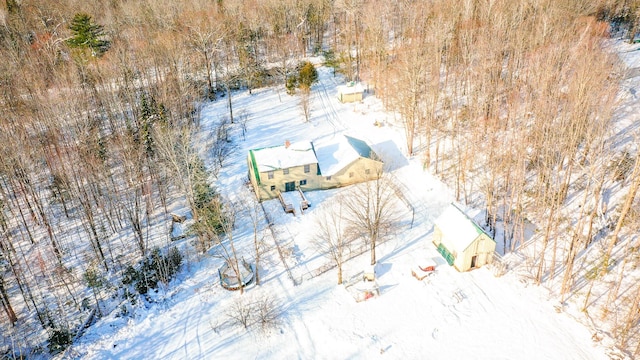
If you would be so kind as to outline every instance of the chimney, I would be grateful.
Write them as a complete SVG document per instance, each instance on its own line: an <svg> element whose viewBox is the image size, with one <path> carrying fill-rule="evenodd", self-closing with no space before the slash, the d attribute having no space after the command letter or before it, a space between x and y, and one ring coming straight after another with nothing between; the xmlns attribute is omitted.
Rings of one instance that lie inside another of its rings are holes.
<svg viewBox="0 0 640 360"><path fill-rule="evenodd" d="M284 146L286 147L284 148L289 148L289 147L291 144L289 140L285 140Z"/></svg>

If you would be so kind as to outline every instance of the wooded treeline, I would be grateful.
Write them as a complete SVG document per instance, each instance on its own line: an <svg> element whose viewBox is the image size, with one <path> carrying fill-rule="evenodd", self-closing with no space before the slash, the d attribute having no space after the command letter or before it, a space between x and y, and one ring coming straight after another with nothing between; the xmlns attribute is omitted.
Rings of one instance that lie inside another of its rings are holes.
<svg viewBox="0 0 640 360"><path fill-rule="evenodd" d="M82 277L88 270L111 277L148 254L154 245L167 246L165 240L149 239L150 227L163 225L169 203L182 195L198 220L221 206L208 186L211 175L189 141L197 128L199 103L208 99L228 102L229 114L223 126L234 124L232 91L275 84L284 89L288 76L303 57L322 53L346 79L367 81L405 129L408 154L424 156L424 165L455 188L457 199L486 209L486 225L493 231L503 231L505 252L521 249L528 223L535 223L538 237L525 265L536 283L560 283L560 299L585 292L584 311L594 308L624 333L614 333L622 345L636 353L640 283L623 276L637 261L626 253L638 250L637 237L628 236L618 245L619 235L638 233L636 191L640 183L640 163L634 141L621 152L612 115L622 74L617 58L602 45L610 30L607 21L629 29L627 36L633 40L640 21L639 0L607 0L588 2L577 0L473 0L457 1L307 0L65 1L5 0L0 8L0 206L0 249L4 266L0 274L0 291L7 329L13 324L32 335L41 329L73 328L89 283ZM589 298L595 283L607 284L609 300L595 304ZM214 236L207 233L221 224L213 222L200 228L203 248ZM13 336L13 346L33 348L40 340ZM607 208L607 194L618 189L629 196ZM91 41L77 41L83 18ZM636 126L623 135L637 140ZM601 250L597 260L593 255L595 242ZM128 242L115 235L126 231Z"/></svg>
<svg viewBox="0 0 640 360"><path fill-rule="evenodd" d="M462 6L436 2L413 9L403 17L409 24L406 38L396 39L389 60L372 77L388 108L395 110L404 126L409 153L423 156L425 165L454 188L456 199L485 210L485 224L490 233L501 239L504 253L516 251L524 258L520 263L509 263L533 282L548 285L561 303L570 298L578 299L582 310L616 338L620 345L635 356L639 352L637 308L640 284L633 276L638 225L636 191L639 184L638 126L631 123L621 132L614 116L621 82L625 74L616 54L604 45L612 28L604 20L619 21L620 3L586 5L582 2L564 1L544 1L509 3L468 1ZM633 40L638 5L629 3L623 26L629 26L628 36ZM624 242L619 245L620 233L625 233Z"/></svg>
<svg viewBox="0 0 640 360"><path fill-rule="evenodd" d="M547 285L562 304L569 298L578 299L582 310L616 338L619 345L635 357L640 350L637 307L640 300L640 283L635 278L638 223L636 193L640 182L640 160L637 147L639 131L637 124L620 124L614 115L625 70L606 43L612 30L627 28L625 35L630 42L635 36L639 11L639 2L520 1L513 3L493 1L467 1L462 3L430 2L405 13L404 36L393 39L395 47L385 50L385 61L373 61L371 77L388 108L396 111L404 126L408 153L423 156L425 167L437 174L454 189L457 200L485 210L485 224L490 233L499 236L504 253L519 252L510 266L534 283Z"/></svg>

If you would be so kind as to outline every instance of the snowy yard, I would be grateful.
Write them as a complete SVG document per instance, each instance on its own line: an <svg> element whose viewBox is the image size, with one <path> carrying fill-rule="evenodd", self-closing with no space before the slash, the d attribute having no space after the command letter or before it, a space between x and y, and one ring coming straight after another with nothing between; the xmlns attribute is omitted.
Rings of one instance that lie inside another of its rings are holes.
<svg viewBox="0 0 640 360"><path fill-rule="evenodd" d="M593 332L566 312L557 310L544 288L528 286L527 279L511 273L497 278L490 267L459 274L439 255L431 242L434 221L453 199L451 192L433 176L423 170L420 160L406 158L402 130L391 126L392 120L372 93L366 94L363 103L341 104L334 94L339 83L327 68L319 68L320 83L313 87L311 121L305 123L297 99L271 88L233 96L234 111L248 114L246 139L242 139L239 127L234 127L232 133L234 152L215 183L220 193L232 200L245 202L255 198L247 184L246 154L250 149L306 140L321 144L331 143L344 134L350 134L368 142L383 159L410 205L397 207L404 220L392 237L378 247L376 273L380 296L358 303L349 291L337 283L336 268L325 271L330 262L312 246L316 214L346 189L310 192L305 194L312 205L304 214L285 214L277 199L264 202L264 208L273 226L275 237L261 224L268 249L260 263L261 286L249 285L244 295L222 289L216 272L224 260L214 256L215 248L203 257L192 256L176 280L159 294L165 301L138 308L131 317L107 316L91 327L66 356L90 359L369 359L379 357L400 359L608 359L606 344L592 340ZM279 306L281 313L279 324L266 330L255 326L248 329L230 323L228 313L235 303L253 301L269 295ZM253 232L248 216L237 219L235 237L238 252L247 260L253 260ZM206 105L201 112L203 128L227 115L226 99ZM362 271L369 261L367 252L345 263L345 279ZM410 271L433 260L437 263L435 273L419 281ZM187 239L180 242L183 247L192 248ZM383 122L384 126L374 126L375 121Z"/></svg>

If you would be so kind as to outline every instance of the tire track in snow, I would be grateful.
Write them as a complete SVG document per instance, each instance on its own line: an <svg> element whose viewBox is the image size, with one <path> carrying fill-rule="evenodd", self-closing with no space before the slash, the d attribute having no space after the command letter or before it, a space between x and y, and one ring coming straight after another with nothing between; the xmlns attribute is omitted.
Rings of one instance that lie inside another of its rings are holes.
<svg viewBox="0 0 640 360"><path fill-rule="evenodd" d="M293 332L297 344L298 358L311 358L315 351L315 344L308 328L304 322L303 317L300 311L297 307L295 292L299 285L294 278L293 272L287 263L287 260L281 248L281 245L277 238L280 233L280 225L275 223L265 207L263 202L261 205L262 209L268 223L268 227L272 236L265 237L270 240L277 251L280 259L278 265L274 264L275 267L282 269L282 273L286 273L286 277L292 282L285 281L282 275L277 275L265 281L275 280L280 290L274 292L282 295L283 307L286 308L282 311L287 317L288 331ZM284 226L285 229L291 237L289 230ZM305 334L304 338L301 334Z"/></svg>
<svg viewBox="0 0 640 360"><path fill-rule="evenodd" d="M343 131L347 129L342 123L340 119L339 115L332 101L325 84L321 77L319 77L318 86L319 88L317 92L325 117L329 123L333 126L334 130L334 137L337 131Z"/></svg>
<svg viewBox="0 0 640 360"><path fill-rule="evenodd" d="M280 259L289 278L292 282L294 286L298 284L297 283L292 273L290 266L288 265L286 257L282 250L281 246L277 238L278 236L278 231L277 226L271 218L269 214L265 208L264 203L261 202L261 207L266 220L268 224L268 228L271 234L271 239L273 240L273 244L278 253Z"/></svg>
<svg viewBox="0 0 640 360"><path fill-rule="evenodd" d="M200 311L198 311L197 320L195 328L196 333L196 337L198 348L198 354L197 358L202 358L202 344L201 344L199 331L200 321L202 317L202 315Z"/></svg>
<svg viewBox="0 0 640 360"><path fill-rule="evenodd" d="M187 359L194 358L189 356L188 347L188 338L187 334L188 330L190 327L190 320L192 316L191 316L193 312L193 308L189 308L186 318L184 322L183 335L182 333L184 345L183 346L184 354L184 358Z"/></svg>
<svg viewBox="0 0 640 360"><path fill-rule="evenodd" d="M312 358L316 352L314 339L311 334L306 324L303 320L303 316L299 309L297 308L298 304L296 300L295 289L299 288L293 284L293 286L288 282L283 280L282 276L278 276L273 278L278 284L281 289L279 293L283 295L284 299L283 306L286 308L285 313L287 316L288 331L293 332L294 337L297 344L297 353L299 359Z"/></svg>

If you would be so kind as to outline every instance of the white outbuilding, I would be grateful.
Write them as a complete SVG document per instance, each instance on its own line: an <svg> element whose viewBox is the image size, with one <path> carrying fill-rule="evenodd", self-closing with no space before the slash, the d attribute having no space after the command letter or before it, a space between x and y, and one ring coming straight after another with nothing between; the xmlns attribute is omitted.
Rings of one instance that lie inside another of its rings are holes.
<svg viewBox="0 0 640 360"><path fill-rule="evenodd" d="M463 272L489 264L492 260L496 245L495 241L478 225L470 218L458 207L452 203L435 221L433 238L433 242L440 254L444 257L448 264L455 267L458 271Z"/></svg>
<svg viewBox="0 0 640 360"><path fill-rule="evenodd" d="M346 103L362 101L364 91L364 87L359 83L351 82L345 85L338 86L338 98L342 103Z"/></svg>

